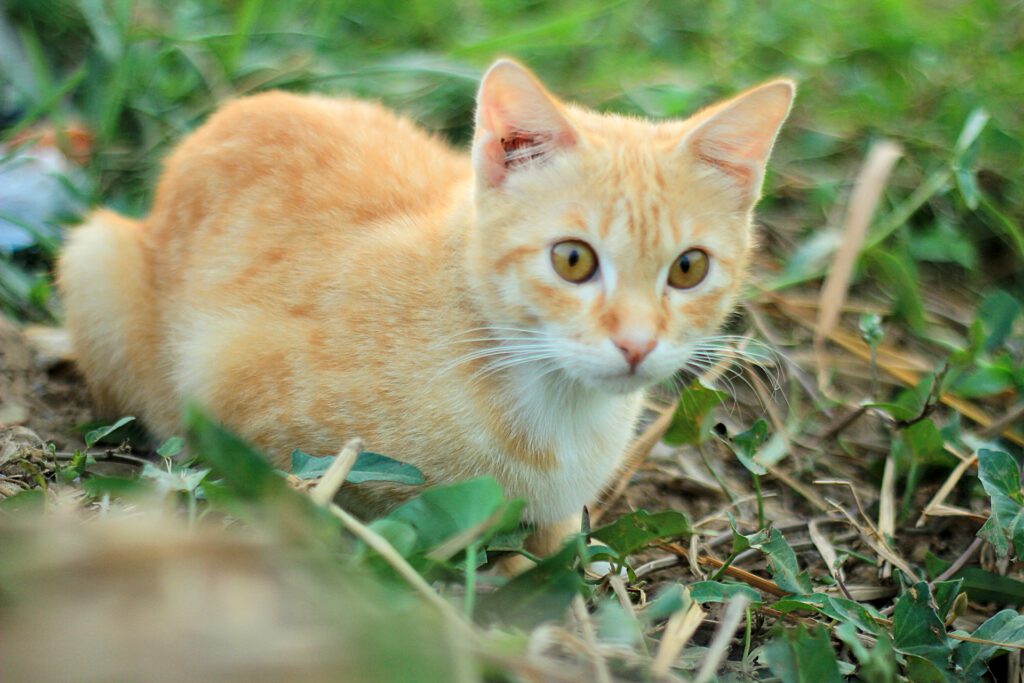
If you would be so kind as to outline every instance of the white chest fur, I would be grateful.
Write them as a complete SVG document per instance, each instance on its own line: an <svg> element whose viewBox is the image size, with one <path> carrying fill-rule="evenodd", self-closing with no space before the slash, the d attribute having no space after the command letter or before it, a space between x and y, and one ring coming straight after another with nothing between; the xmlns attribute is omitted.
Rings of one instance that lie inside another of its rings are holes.
<svg viewBox="0 0 1024 683"><path fill-rule="evenodd" d="M595 391L578 383L567 381L553 373L539 377L525 371L515 380L519 390L515 406L515 420L533 444L553 454L555 463L550 467L513 467L507 469L506 485L510 494L528 499L527 518L536 523L555 523L579 514L585 504L590 503L608 483L621 461L633 432L640 405L641 393L618 395Z"/></svg>

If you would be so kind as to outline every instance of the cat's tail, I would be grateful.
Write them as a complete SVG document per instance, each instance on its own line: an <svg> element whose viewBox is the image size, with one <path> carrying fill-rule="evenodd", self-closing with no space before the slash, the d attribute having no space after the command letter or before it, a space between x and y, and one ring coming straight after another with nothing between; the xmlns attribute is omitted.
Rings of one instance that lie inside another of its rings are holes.
<svg viewBox="0 0 1024 683"><path fill-rule="evenodd" d="M166 395L167 380L162 376L159 361L159 329L144 243L144 225L102 208L93 213L86 222L71 232L58 265L58 284L64 303L66 321L78 366L84 375L98 410L105 418L136 414L158 432L175 431L177 420L177 404Z"/></svg>

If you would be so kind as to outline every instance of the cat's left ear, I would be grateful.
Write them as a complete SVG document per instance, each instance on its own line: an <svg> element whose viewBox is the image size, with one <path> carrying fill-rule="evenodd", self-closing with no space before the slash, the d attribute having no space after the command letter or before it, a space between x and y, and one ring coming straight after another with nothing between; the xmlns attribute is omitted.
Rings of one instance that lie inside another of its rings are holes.
<svg viewBox="0 0 1024 683"><path fill-rule="evenodd" d="M478 181L489 187L496 188L504 182L508 174L519 167L544 158L562 149L570 148L578 143L578 135L566 117L562 106L544 87L529 70L514 61L503 59L493 64L483 78L478 97L475 135L472 153Z"/></svg>
<svg viewBox="0 0 1024 683"><path fill-rule="evenodd" d="M791 81L783 79L757 86L705 112L695 127L686 136L679 147L698 163L708 166L719 174L725 190L737 192L741 209L748 210L759 198L767 161L778 133L790 110L795 94L795 84Z"/></svg>

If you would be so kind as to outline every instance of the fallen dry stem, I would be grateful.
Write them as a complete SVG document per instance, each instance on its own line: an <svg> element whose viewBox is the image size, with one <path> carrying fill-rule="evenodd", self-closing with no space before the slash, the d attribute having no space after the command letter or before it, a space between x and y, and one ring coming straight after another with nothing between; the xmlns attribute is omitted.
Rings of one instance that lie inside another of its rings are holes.
<svg viewBox="0 0 1024 683"><path fill-rule="evenodd" d="M310 496L317 505L323 506L330 502L341 488L355 463L363 444L362 440L358 438L353 438L344 446L335 458L323 476L310 492Z"/></svg>

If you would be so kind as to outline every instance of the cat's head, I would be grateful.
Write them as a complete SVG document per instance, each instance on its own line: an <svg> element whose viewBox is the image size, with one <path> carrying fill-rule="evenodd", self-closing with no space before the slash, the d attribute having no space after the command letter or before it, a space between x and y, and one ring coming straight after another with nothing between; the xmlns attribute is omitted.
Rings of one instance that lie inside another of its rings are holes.
<svg viewBox="0 0 1024 683"><path fill-rule="evenodd" d="M475 294L496 338L506 347L489 359L493 367L531 364L562 373L593 388L614 392L632 391L667 378L690 361L696 344L714 334L733 306L744 280L753 240L750 213L759 196L767 158L794 97L794 85L785 79L766 83L683 121L656 122L596 113L560 103L522 65L502 59L487 72L480 88L473 151L476 219L467 254Z"/></svg>

